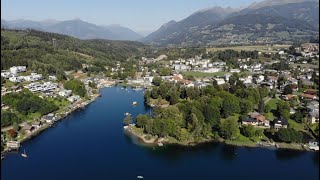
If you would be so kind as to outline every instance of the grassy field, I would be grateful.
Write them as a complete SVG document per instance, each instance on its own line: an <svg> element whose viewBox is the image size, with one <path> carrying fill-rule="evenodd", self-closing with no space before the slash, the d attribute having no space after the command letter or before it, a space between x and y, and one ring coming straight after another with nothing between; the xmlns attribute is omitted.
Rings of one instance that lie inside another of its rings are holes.
<svg viewBox="0 0 320 180"><path fill-rule="evenodd" d="M306 131L304 129L304 125L300 123L295 122L294 120L288 119L289 125L289 127L293 128L300 131Z"/></svg>
<svg viewBox="0 0 320 180"><path fill-rule="evenodd" d="M199 72L187 71L189 72L184 72L183 75L186 76L192 76L197 78L208 77L215 77L220 76L220 77L225 75L226 73L230 73L228 72L221 72L211 73Z"/></svg>
<svg viewBox="0 0 320 180"><path fill-rule="evenodd" d="M268 103L271 109L272 110L276 110L277 108L277 103L279 100L275 98L270 99L267 103L267 105Z"/></svg>
<svg viewBox="0 0 320 180"><path fill-rule="evenodd" d="M278 49L283 48L287 48L291 46L292 45L275 45L271 47L269 46L261 45L258 45L254 46L240 46L228 47L224 47L208 48L207 51L217 51L221 50L232 49L238 51L244 50L247 51L252 51L256 50L262 52L278 52L277 48Z"/></svg>
<svg viewBox="0 0 320 180"><path fill-rule="evenodd" d="M318 68L318 65L311 64L307 63L308 64L301 64L295 63L290 65L293 67L301 66L299 67L303 68Z"/></svg>

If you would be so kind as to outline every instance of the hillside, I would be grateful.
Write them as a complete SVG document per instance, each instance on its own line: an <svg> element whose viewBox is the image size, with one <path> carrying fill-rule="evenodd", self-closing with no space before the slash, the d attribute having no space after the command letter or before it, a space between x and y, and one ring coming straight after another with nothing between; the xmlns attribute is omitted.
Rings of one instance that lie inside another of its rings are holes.
<svg viewBox="0 0 320 180"><path fill-rule="evenodd" d="M130 29L119 25L99 26L94 24L77 19L64 21L50 20L39 21L23 20L19 20L7 21L3 19L1 21L1 27L12 29L25 29L29 28L48 32L52 32L71 36L82 39L97 39L120 40L137 40L143 37Z"/></svg>
<svg viewBox="0 0 320 180"><path fill-rule="evenodd" d="M314 36L319 34L319 3L314 1L301 0L293 1L287 1L283 0L275 2L272 0L267 0L253 6L240 10L236 10L228 8L212 8L196 12L185 19L178 22L172 21L164 25L158 30L145 37L143 41L154 45L175 46L205 46L229 44L253 44L268 43L291 42L310 39Z"/></svg>
<svg viewBox="0 0 320 180"><path fill-rule="evenodd" d="M104 66L114 67L117 61L125 61L129 58L139 57L148 48L143 44L138 42L126 41L94 40L81 40L69 36L33 30L13 30L1 29L1 69L7 69L12 66L22 65L27 66L40 73L48 74L57 74L64 75L63 71L76 70L82 69L82 63L91 64L92 66L91 71L102 71ZM55 39L55 45L53 45L53 39Z"/></svg>
<svg viewBox="0 0 320 180"><path fill-rule="evenodd" d="M306 2L292 3L281 5L266 6L256 9L258 8L247 8L238 12L234 13L233 16L239 15L250 14L259 14L277 16L283 17L289 19L295 19L303 21L317 28L319 28L319 3L311 1L310 2Z"/></svg>

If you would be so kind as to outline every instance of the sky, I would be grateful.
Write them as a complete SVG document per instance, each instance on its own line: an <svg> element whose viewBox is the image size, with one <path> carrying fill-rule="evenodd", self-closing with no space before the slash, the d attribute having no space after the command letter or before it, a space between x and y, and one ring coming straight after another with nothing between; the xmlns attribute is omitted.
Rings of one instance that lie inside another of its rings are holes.
<svg viewBox="0 0 320 180"><path fill-rule="evenodd" d="M7 20L25 19L38 21L47 19L68 20L79 18L84 21L98 25L120 24L121 25L129 28L143 35L145 35L156 30L163 24L173 20L179 21L187 17L193 13L199 10L216 6L237 8L247 6L253 2L262 0L1 0L1 18Z"/></svg>

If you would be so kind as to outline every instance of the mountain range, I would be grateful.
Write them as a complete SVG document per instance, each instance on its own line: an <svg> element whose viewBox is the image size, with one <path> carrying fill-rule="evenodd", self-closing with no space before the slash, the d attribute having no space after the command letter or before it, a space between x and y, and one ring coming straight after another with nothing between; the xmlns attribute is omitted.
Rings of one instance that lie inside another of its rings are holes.
<svg viewBox="0 0 320 180"><path fill-rule="evenodd" d="M303 39L307 39L319 35L319 0L266 0L261 2L252 4L246 8L242 9L237 9L216 7L199 11L178 22L171 21L163 25L156 31L142 39L143 42L161 46L165 45L180 46L207 46L225 44L235 44L274 43L288 41L295 41Z"/></svg>
<svg viewBox="0 0 320 180"><path fill-rule="evenodd" d="M292 42L296 41L305 40L319 36L319 0L265 0L260 2L254 3L245 8L240 9L216 7L201 10L194 13L180 21L171 21L162 25L159 29L144 37L129 29L118 25L100 26L78 19L63 21L59 21L50 19L42 21L21 20L7 21L1 19L1 27L13 29L23 29L30 28L38 30L68 35L82 39L97 39L120 40L127 40L140 41L148 44L162 46L206 46L232 44L256 44Z"/></svg>
<svg viewBox="0 0 320 180"><path fill-rule="evenodd" d="M90 23L86 22L82 20L78 19L63 21L59 21L51 19L42 21L21 20L17 20L7 21L1 18L1 28L18 29L25 29L29 28L48 32L52 32L71 36L82 39L97 39L120 40L130 40L134 41L142 38L142 36L132 30L128 28L117 25L100 26Z"/></svg>

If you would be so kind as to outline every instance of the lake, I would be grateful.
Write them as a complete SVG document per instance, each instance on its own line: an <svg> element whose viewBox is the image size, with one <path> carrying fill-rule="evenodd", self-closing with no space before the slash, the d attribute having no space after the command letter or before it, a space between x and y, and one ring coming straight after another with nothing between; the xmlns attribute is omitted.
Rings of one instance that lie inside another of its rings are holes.
<svg viewBox="0 0 320 180"><path fill-rule="evenodd" d="M288 150L273 150L262 148L254 148L238 147L216 143L210 143L192 147L185 147L174 145L153 148L140 145L137 141L126 135L123 130L124 112L130 112L134 118L139 114L151 113L151 109L143 104L143 91L134 91L130 88L124 89L120 87L109 87L101 90L102 96L83 110L75 112L27 142L23 143L19 153L9 152L1 163L1 179L6 180L30 179L35 180L69 180L73 179L80 180L136 179L140 175L147 179L157 180L162 179L236 179L264 179L269 180L282 179L302 179L306 180L319 179L319 153ZM20 154L25 148L28 158L23 158ZM133 108L132 101L137 101L138 105Z"/></svg>

